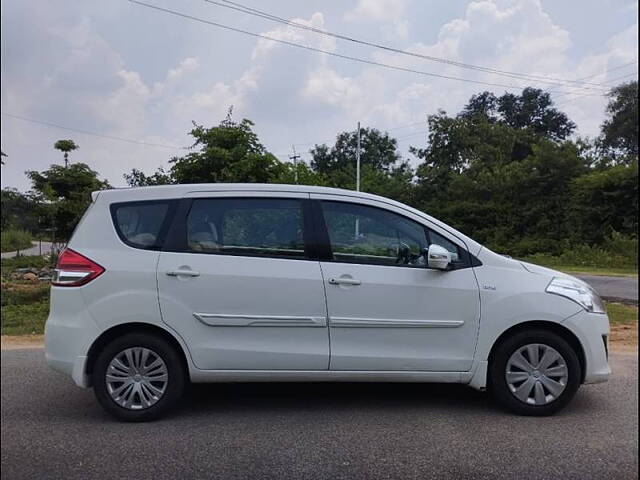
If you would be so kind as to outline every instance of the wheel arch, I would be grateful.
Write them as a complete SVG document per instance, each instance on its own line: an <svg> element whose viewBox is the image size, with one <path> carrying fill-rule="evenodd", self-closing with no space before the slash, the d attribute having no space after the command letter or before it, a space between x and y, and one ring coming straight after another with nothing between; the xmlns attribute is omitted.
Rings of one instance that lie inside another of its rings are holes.
<svg viewBox="0 0 640 480"><path fill-rule="evenodd" d="M106 330L99 336L94 341L88 351L85 367L85 373L90 379L97 358L100 351L113 340L123 335L131 333L146 333L162 337L174 346L182 360L184 371L188 381L190 378L189 365L187 357L187 353L179 341L172 333L165 329L153 324L137 322L125 323L114 326Z"/></svg>
<svg viewBox="0 0 640 480"><path fill-rule="evenodd" d="M488 358L488 363L490 366L498 346L507 338L516 333L524 330L539 329L546 330L555 333L566 341L575 351L581 366L581 383L584 383L586 372L586 355L582 345L577 336L570 330L566 327L556 322L544 321L526 321L512 326L500 334L500 335L493 343Z"/></svg>

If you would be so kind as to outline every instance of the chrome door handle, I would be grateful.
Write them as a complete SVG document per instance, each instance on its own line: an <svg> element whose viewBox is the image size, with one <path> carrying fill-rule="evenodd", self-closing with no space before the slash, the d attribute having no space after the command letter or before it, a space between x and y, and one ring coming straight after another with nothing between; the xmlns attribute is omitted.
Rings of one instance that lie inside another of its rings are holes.
<svg viewBox="0 0 640 480"><path fill-rule="evenodd" d="M200 273L196 271L183 269L179 269L175 270L171 270L166 272L166 275L175 277L179 276L183 276L196 277L200 275Z"/></svg>
<svg viewBox="0 0 640 480"><path fill-rule="evenodd" d="M356 279L350 278L345 278L339 277L341 278L331 278L329 279L329 283L333 285L361 285L361 281Z"/></svg>

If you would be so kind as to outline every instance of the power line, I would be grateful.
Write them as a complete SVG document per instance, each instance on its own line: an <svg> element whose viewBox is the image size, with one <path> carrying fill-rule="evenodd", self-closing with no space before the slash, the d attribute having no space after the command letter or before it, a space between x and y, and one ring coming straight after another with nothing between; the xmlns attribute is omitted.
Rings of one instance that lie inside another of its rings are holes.
<svg viewBox="0 0 640 480"><path fill-rule="evenodd" d="M51 127L83 134L101 138L120 141L130 143L147 146L179 150L187 149L187 147L180 147L174 146L141 141L109 135L101 134L95 132L69 127L49 122L29 118L3 112L1 114L8 117L32 123Z"/></svg>
<svg viewBox="0 0 640 480"><path fill-rule="evenodd" d="M383 63L352 56L340 54L317 48L281 39L274 38L263 34L259 34L245 30L204 19L180 12L168 9L136 0L128 0L132 3L169 14L227 30L291 46L318 53L322 53L331 56L370 65L431 77L457 81L475 84L521 90L526 87L506 84L501 84L439 74ZM607 96L603 92L602 96Z"/></svg>
<svg viewBox="0 0 640 480"><path fill-rule="evenodd" d="M588 96L590 95L577 95L570 98L565 98L565 101L562 102L556 105L557 107L562 106L584 97ZM637 72L631 72L631 73L618 77L607 82L608 83L613 83L621 79L629 77L633 75L637 75Z"/></svg>
<svg viewBox="0 0 640 480"><path fill-rule="evenodd" d="M596 83L591 83L580 80L572 80L562 79L545 76L513 72L475 65L456 61L448 59L426 55L404 50L373 42L355 38L342 34L335 33L296 22L271 14L267 12L243 5L237 2L226 0L222 3L214 0L203 0L208 3L283 24L313 32L319 34L351 42L376 48L395 53L454 66L511 78L534 81L556 85L578 84L579 88L586 89L597 89L600 85Z"/></svg>
<svg viewBox="0 0 640 480"><path fill-rule="evenodd" d="M608 69L586 77L581 78L592 78L600 75L604 75L613 71L615 71L637 63L639 62L637 60L632 62L627 63L614 68ZM636 72L632 72L622 76L602 83L601 85L605 86L617 80L631 76L636 74ZM557 90L548 90L547 93L551 93L562 92L558 95L574 95L580 92L564 92Z"/></svg>

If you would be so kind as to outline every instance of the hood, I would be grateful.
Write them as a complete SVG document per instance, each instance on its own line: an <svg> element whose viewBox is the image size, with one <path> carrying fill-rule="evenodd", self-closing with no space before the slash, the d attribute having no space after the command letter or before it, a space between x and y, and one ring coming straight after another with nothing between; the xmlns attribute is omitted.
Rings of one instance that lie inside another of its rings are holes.
<svg viewBox="0 0 640 480"><path fill-rule="evenodd" d="M522 261L518 262L528 271L534 274L543 275L551 277L557 277L566 278L591 288L587 283L580 279L565 273L545 267L537 265Z"/></svg>

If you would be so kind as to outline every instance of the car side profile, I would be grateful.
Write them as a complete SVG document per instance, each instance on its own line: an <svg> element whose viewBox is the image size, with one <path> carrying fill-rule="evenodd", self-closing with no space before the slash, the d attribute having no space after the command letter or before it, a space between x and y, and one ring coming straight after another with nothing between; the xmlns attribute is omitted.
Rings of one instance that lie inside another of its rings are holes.
<svg viewBox="0 0 640 480"><path fill-rule="evenodd" d="M376 195L324 187L244 184L196 184L94 191L91 203L58 261L52 285L50 314L45 329L46 359L52 368L70 375L79 387L92 387L101 406L121 420L142 421L159 417L177 403L188 382L323 381L450 382L490 391L501 404L520 415L550 415L567 405L581 385L606 381L610 373L607 357L609 321L600 298L588 285L572 276L498 255L443 223L411 207Z"/></svg>

